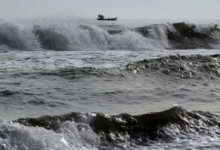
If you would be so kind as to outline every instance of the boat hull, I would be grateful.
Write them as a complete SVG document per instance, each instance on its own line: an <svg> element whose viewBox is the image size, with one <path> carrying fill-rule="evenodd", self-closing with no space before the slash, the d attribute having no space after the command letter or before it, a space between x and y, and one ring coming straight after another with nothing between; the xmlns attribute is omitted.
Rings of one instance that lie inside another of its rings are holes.
<svg viewBox="0 0 220 150"><path fill-rule="evenodd" d="M96 20L101 21L116 21L117 19L118 18L105 19L101 19L99 18Z"/></svg>

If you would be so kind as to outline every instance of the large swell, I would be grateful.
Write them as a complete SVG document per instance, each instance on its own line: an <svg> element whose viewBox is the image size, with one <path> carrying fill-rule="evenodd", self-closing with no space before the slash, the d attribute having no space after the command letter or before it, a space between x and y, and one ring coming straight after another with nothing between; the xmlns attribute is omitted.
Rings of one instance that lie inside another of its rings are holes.
<svg viewBox="0 0 220 150"><path fill-rule="evenodd" d="M188 24L183 22L170 24L170 23L147 25L138 27L128 28L118 25L114 25L110 26L106 25L85 25L77 23L62 22L62 20L57 23L45 23L34 21L28 23L20 21L6 21L0 23L0 49L7 50L82 50L144 50L167 49L195 49L199 48L210 49L214 49L218 48L219 36L220 31L217 24L198 25L196 24Z"/></svg>

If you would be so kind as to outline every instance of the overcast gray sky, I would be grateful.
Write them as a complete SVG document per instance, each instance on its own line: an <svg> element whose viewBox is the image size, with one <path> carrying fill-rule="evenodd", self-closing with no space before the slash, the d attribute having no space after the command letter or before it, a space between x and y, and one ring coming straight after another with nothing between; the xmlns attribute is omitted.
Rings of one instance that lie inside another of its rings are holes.
<svg viewBox="0 0 220 150"><path fill-rule="evenodd" d="M220 19L220 0L0 0L0 18L25 18L46 17L60 15L69 15L75 18L96 18L99 13L104 15L108 17L117 17L125 19Z"/></svg>

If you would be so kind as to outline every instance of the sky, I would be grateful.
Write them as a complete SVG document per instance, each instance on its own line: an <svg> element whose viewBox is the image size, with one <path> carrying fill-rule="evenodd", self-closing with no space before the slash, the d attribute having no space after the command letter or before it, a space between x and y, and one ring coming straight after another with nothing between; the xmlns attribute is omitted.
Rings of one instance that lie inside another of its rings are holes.
<svg viewBox="0 0 220 150"><path fill-rule="evenodd" d="M117 17L123 19L220 19L220 10L219 8L220 4L220 0L0 0L0 18L31 18L48 17L60 15L64 15L71 16L74 18L96 18L98 14L102 14L107 17Z"/></svg>

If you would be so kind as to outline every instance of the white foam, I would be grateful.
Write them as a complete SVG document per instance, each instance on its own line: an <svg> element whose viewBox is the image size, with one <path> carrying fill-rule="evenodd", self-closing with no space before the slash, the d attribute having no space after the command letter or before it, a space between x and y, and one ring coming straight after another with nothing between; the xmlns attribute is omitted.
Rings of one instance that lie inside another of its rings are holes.
<svg viewBox="0 0 220 150"><path fill-rule="evenodd" d="M4 122L0 122L0 149L15 150L88 150L93 150L97 149L96 146L98 146L99 142L98 138L94 132L86 125L75 124L74 122L68 122L64 123L59 131L55 132L51 130L47 130L43 128L37 127L26 127L22 125ZM77 126L81 126L80 132L77 128Z"/></svg>

